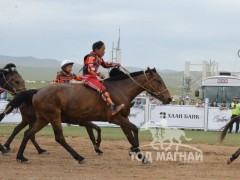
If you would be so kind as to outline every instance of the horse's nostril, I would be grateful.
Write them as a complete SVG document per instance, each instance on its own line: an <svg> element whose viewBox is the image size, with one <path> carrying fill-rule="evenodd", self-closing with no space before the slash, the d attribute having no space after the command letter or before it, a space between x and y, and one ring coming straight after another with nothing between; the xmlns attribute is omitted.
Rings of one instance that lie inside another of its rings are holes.
<svg viewBox="0 0 240 180"><path fill-rule="evenodd" d="M169 98L168 101L171 102L172 100L172 98Z"/></svg>

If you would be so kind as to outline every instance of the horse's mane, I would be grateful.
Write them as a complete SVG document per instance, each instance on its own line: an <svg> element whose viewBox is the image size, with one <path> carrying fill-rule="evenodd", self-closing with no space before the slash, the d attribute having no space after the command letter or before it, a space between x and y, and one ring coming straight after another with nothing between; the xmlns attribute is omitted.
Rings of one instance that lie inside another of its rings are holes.
<svg viewBox="0 0 240 180"><path fill-rule="evenodd" d="M8 63L10 64L6 64L3 68L0 68L0 77L3 77L1 76L6 75L12 73L19 73L17 71L12 69L12 68L16 68L16 65L12 63Z"/></svg>
<svg viewBox="0 0 240 180"><path fill-rule="evenodd" d="M9 63L8 65L7 63L3 69L7 69L16 68L16 65L12 63Z"/></svg>
<svg viewBox="0 0 240 180"><path fill-rule="evenodd" d="M117 74L113 74L115 75L105 80L106 81L117 81L127 79L129 78L129 75L126 74L119 70L120 71L119 75ZM136 71L138 72L134 72L130 73L131 78L132 77L135 77L143 74L145 72L143 71ZM157 72L155 68L151 70L151 71L155 73ZM151 72L150 71L150 70L146 70L145 73ZM112 71L115 69L110 70ZM111 71L110 74L111 76Z"/></svg>

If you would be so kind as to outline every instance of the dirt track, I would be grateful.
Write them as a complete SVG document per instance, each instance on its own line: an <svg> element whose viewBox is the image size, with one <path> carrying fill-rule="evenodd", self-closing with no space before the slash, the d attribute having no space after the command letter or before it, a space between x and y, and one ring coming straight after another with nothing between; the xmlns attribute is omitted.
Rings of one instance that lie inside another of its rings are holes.
<svg viewBox="0 0 240 180"><path fill-rule="evenodd" d="M29 143L25 152L25 156L30 159L30 162L22 165L15 160L17 148L18 148L21 140L14 140L12 147L12 152L7 156L0 156L0 179L108 179L189 179L239 179L240 175L240 158L230 165L226 165L226 161L231 153L235 151L238 147L230 147L215 145L194 144L194 146L203 150L204 154L204 159L203 163L162 162L153 161L150 165L142 165L141 162L135 161L131 161L128 155L128 148L130 147L127 141L103 141L101 148L105 153L101 156L96 155L88 138L66 138L70 145L86 158L86 164L80 165L61 147L55 142L53 138L37 138L42 147L48 150L49 154L41 155L37 155L33 145ZM6 139L2 136L1 141L2 142ZM147 144L150 142L141 142L141 144Z"/></svg>

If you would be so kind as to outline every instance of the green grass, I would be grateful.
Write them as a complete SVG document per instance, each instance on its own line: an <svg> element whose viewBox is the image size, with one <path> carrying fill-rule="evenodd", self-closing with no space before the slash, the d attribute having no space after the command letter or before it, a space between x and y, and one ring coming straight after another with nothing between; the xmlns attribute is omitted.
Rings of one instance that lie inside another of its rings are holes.
<svg viewBox="0 0 240 180"><path fill-rule="evenodd" d="M188 138L192 138L192 140L188 142L183 139L185 138L180 138L182 139L184 143L193 143L214 144L219 144L219 142L220 132L213 132L193 131L187 130L185 131L187 139ZM125 136L120 128L112 128L102 127L102 139L105 140L126 140ZM79 137L79 136L88 138L88 135L84 127L72 126L64 126L63 129L64 135L67 137ZM228 134L223 144L225 145L232 146L236 146L240 145L240 134ZM8 137L12 132L15 126L16 125L0 125L0 136L3 136ZM43 129L37 134L37 137L46 137L53 138L54 134L51 126L48 126ZM139 131L139 137L140 141L146 140L151 142L152 138L150 131ZM18 134L16 138L22 138L24 130Z"/></svg>

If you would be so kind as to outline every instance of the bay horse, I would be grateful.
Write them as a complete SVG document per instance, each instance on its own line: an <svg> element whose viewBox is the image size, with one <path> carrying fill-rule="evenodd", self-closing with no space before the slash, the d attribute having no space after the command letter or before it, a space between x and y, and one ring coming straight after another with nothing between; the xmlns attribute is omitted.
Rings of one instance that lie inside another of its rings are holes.
<svg viewBox="0 0 240 180"><path fill-rule="evenodd" d="M25 85L25 83L22 78L21 75L19 75L15 68L17 67L14 64L10 63L5 66L6 67L0 68L0 87L5 90L14 95L15 94L18 92L25 90L26 90ZM7 153L7 151L4 146L0 143L0 150L2 153L3 154Z"/></svg>
<svg viewBox="0 0 240 180"><path fill-rule="evenodd" d="M146 157L140 153L138 134L138 127L129 121L128 117L130 113L130 106L133 99L144 90L150 93L151 95L160 100L165 104L169 104L171 101L171 96L165 84L160 76L156 71L156 69L148 69L149 70L125 74L104 80L104 84L107 88L113 99L117 104L126 104L123 110L112 117L110 110L106 104L99 96L97 92L83 85L77 84L52 84L37 91L29 90L18 94L7 106L16 107L23 103L31 102L33 105L36 111L37 120L32 127L25 131L24 137L17 154L17 160L21 162L25 162L29 160L23 156L23 154L29 139L49 123L52 125L56 141L68 151L72 156L72 157L80 163L84 163L84 158L73 149L65 140L63 133L61 122L61 117L63 114L66 118L67 123L79 123L79 121L84 121L84 122L96 120L101 121L105 121L119 125L122 129L128 140L131 145L130 152L133 153L137 153L139 158L145 163L148 161Z"/></svg>
<svg viewBox="0 0 240 180"><path fill-rule="evenodd" d="M4 89L6 90L13 95L15 95L20 92L26 90L25 83L20 74L17 72L16 67L14 64L11 63L6 65L3 69L0 69L0 86ZM22 117L22 121L15 127L13 132L4 145L0 144L0 150L3 154L8 153L6 152L10 150L10 145L16 135L24 128L28 125L31 127L35 122L36 120L36 112L33 106L32 105L28 105L24 103L19 107ZM97 154L101 154L103 152L98 148L100 147L101 139L101 131L100 127L96 125L91 122L85 122L81 121L78 125L82 126L86 126L85 127L92 142L95 150ZM40 154L47 152L39 146L35 139L35 136L31 136L31 140L36 149L39 155ZM6 114L10 113L13 109L9 108L8 109L5 113L0 114L0 121L3 119ZM94 128L96 130L98 135L96 141L93 131ZM62 122L65 122L65 118L63 115L62 120Z"/></svg>
<svg viewBox="0 0 240 180"><path fill-rule="evenodd" d="M235 116L237 117L232 118L223 128L222 134L221 132L220 142L224 142L223 141L227 133L229 128L233 125L236 120L237 122L237 118L239 118L239 116ZM227 161L228 166L230 164L239 157L240 153L240 148L238 148L238 150L233 154L231 156Z"/></svg>

